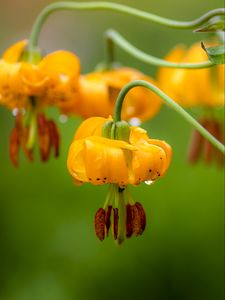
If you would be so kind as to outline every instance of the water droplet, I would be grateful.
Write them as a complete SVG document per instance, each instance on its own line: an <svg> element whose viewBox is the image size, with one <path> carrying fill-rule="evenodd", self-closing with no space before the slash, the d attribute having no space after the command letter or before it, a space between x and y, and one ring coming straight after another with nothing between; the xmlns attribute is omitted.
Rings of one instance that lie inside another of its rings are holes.
<svg viewBox="0 0 225 300"><path fill-rule="evenodd" d="M135 126L139 126L141 124L141 120L138 118L131 118L129 121L130 125Z"/></svg>
<svg viewBox="0 0 225 300"><path fill-rule="evenodd" d="M59 117L59 121L62 123L66 123L68 120L68 116L64 114L61 114Z"/></svg>
<svg viewBox="0 0 225 300"><path fill-rule="evenodd" d="M22 115L25 115L26 111L25 108L15 108L12 110L12 114L15 118L20 112Z"/></svg>
<svg viewBox="0 0 225 300"><path fill-rule="evenodd" d="M18 108L14 108L12 111L12 115L15 117L18 115L19 111L19 109Z"/></svg>
<svg viewBox="0 0 225 300"><path fill-rule="evenodd" d="M147 180L146 179L145 184L150 185L154 183L154 181L152 180Z"/></svg>

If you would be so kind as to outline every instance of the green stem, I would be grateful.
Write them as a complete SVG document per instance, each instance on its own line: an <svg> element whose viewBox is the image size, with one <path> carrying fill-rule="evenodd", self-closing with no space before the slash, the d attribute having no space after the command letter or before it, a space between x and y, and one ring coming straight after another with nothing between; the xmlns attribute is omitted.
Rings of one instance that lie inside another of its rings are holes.
<svg viewBox="0 0 225 300"><path fill-rule="evenodd" d="M111 69L112 68L112 64L114 61L115 60L114 55L114 43L112 39L107 37L106 35L105 50L105 66L107 69Z"/></svg>
<svg viewBox="0 0 225 300"><path fill-rule="evenodd" d="M106 31L105 35L106 39L106 43L109 44L109 40L110 41L114 43L126 52L128 53L139 60L149 64L164 67L176 68L189 69L197 69L208 68L216 65L209 61L208 61L197 63L180 63L167 61L159 58L157 58L146 53L137 48L130 43L123 37L117 32L111 29ZM108 61L113 62L109 60L112 56L112 55L111 52L109 56L108 54L107 63Z"/></svg>
<svg viewBox="0 0 225 300"><path fill-rule="evenodd" d="M178 113L206 138L208 140L220 151L224 154L225 154L225 146L221 143L202 126L188 113L179 105L167 95L157 87L150 83L142 80L136 80L127 84L120 92L116 101L115 109L114 110L114 122L120 121L121 119L121 111L123 102L126 95L132 88L140 86L144 87L150 90L162 98L162 99L167 105Z"/></svg>
<svg viewBox="0 0 225 300"><path fill-rule="evenodd" d="M156 15L124 5L108 2L75 2L64 1L60 2L53 3L45 7L38 16L33 26L30 37L29 41L28 50L31 51L37 46L38 38L41 28L44 22L50 14L56 11L61 10L109 10L123 13L137 17L163 25L168 27L182 29L191 29L204 23L216 16L225 15L225 9L221 8L215 9L210 11L198 18L192 21L185 22L173 20Z"/></svg>

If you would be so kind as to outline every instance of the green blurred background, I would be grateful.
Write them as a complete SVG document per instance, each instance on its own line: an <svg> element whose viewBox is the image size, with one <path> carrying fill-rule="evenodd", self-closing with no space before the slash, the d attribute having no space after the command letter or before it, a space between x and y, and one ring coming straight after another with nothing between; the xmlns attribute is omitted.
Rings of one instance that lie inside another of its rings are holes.
<svg viewBox="0 0 225 300"><path fill-rule="evenodd" d="M129 239L120 247L116 246L111 238L100 243L95 236L93 228L93 217L97 209L103 204L107 191L107 187L95 187L88 184L78 188L74 186L66 168L67 151L74 132L81 120L77 118L70 118L66 124L59 123L62 134L62 144L60 158L56 160L52 158L47 164L41 164L37 153L34 164L29 164L22 155L20 169L13 168L8 157L8 137L14 121L10 112L0 107L0 124L1 128L0 145L1 178L0 183L0 300L107 300L134 299L170 300L223 300L224 266L224 172L216 166L206 166L201 163L191 167L185 162L186 150L191 129L189 125L174 112L165 107L154 119L143 124L153 137L164 139L173 146L173 162L166 176L152 186L142 185L132 189L133 196L143 204L146 210L148 221L147 229L142 237ZM143 50L162 57L177 43L191 43L205 38L191 32L168 29L155 24L110 12L89 12L59 12L52 15L45 24L40 39L40 46L47 52L62 48L76 52L81 59L82 73L91 71L97 63L103 59L103 42L102 37L104 30L110 27L114 28ZM28 36L34 19L43 7L52 1L40 0L0 0L0 48L1 52L14 42ZM171 18L182 20L193 19L211 9L224 6L222 0L188 0L129 1L121 0L120 2ZM118 49L117 58L126 65L135 67L151 75L155 74L156 69L139 62ZM57 120L59 116L55 110L47 112Z"/></svg>

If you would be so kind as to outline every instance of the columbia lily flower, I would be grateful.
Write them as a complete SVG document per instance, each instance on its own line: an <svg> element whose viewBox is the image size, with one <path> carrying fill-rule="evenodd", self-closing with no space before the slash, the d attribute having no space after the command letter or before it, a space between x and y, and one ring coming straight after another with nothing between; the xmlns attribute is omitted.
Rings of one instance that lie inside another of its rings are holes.
<svg viewBox="0 0 225 300"><path fill-rule="evenodd" d="M224 87L225 65L217 65L207 69L198 69L193 70L185 69L161 68L158 74L158 80L162 89L178 103L185 108L201 108L203 111L203 115L199 119L200 124L204 127L221 142L223 142L223 132L224 130L222 122L214 116L214 111L220 109L224 108L225 100ZM204 160L204 161L208 163L214 160L218 162L221 166L223 162L221 155L211 143L206 140L194 129L192 136L188 153L188 158L191 163L197 162L202 155ZM183 46L178 46L170 52L166 58L168 61L183 62L190 62L188 63L207 61L207 56L199 44L195 44L186 50ZM204 117L204 110L208 114Z"/></svg>
<svg viewBox="0 0 225 300"><path fill-rule="evenodd" d="M139 127L134 126L130 127L126 121L113 122L111 118L92 117L84 121L77 130L69 150L67 164L69 172L76 184L89 183L97 185L109 184L109 192L103 207L99 208L95 216L95 231L98 238L102 241L107 236L111 225L114 239L120 244L124 241L125 237L129 237L133 235L137 236L142 234L145 228L146 222L146 218L144 209L140 203L133 200L128 190L128 185L138 185L142 182L152 182L163 176L166 172L169 166L171 158L171 148L166 142L149 138L145 130Z"/></svg>
<svg viewBox="0 0 225 300"><path fill-rule="evenodd" d="M11 110L16 117L16 123L11 133L9 150L11 160L16 167L18 164L18 157L19 149L21 145L30 160L32 160L32 151L34 144L36 133L36 127L39 142L41 159L45 161L49 158L50 148L54 147L55 156L58 156L59 150L59 133L56 125L53 120L47 120L43 112L43 108L48 105L55 105L60 107L61 103L68 102L72 99L76 98L80 65L78 58L72 53L65 51L57 51L42 58L40 51L28 52L26 49L27 41L25 40L15 44L7 50L5 52L0 60L0 104Z"/></svg>
<svg viewBox="0 0 225 300"><path fill-rule="evenodd" d="M153 80L142 73L134 69L124 67L108 71L100 71L80 76L79 99L72 107L65 106L63 110L64 112L68 112L80 115L85 118L96 116L106 117L113 113L115 102L118 95L123 86L133 80L145 80L153 83ZM152 118L159 110L161 106L161 99L156 95L150 91L141 87L138 87L134 89L127 95L123 106L122 117L125 120L140 122Z"/></svg>

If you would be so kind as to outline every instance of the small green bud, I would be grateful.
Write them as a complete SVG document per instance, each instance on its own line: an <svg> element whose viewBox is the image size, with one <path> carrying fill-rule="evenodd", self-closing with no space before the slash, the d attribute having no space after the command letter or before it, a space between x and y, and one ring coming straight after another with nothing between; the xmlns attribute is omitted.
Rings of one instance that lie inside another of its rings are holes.
<svg viewBox="0 0 225 300"><path fill-rule="evenodd" d="M102 136L106 138L111 138L111 129L114 123L114 122L110 120L108 121L103 125L102 130Z"/></svg>
<svg viewBox="0 0 225 300"><path fill-rule="evenodd" d="M111 128L110 138L113 139L115 139L115 135L116 125L114 122Z"/></svg>
<svg viewBox="0 0 225 300"><path fill-rule="evenodd" d="M123 140L124 141L129 142L130 131L130 127L128 123L125 121L119 121L115 123L116 128L115 129L115 139L119 140Z"/></svg>

